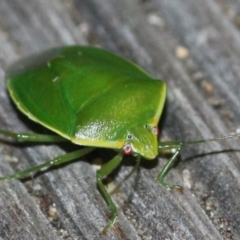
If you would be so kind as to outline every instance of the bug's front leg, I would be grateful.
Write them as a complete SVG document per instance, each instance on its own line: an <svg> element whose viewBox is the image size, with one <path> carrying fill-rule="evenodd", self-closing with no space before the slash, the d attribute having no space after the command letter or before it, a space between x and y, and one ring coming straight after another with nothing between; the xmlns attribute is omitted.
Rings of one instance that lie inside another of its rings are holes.
<svg viewBox="0 0 240 240"><path fill-rule="evenodd" d="M117 155L112 159L101 167L101 169L97 171L96 175L98 187L106 202L109 207L111 212L111 216L109 220L107 225L105 227L102 232L105 233L106 233L109 228L114 224L118 214L118 211L116 206L107 190L102 181L104 177L105 177L111 173L112 173L112 171L118 167L121 162L123 157L122 153L120 153Z"/></svg>
<svg viewBox="0 0 240 240"><path fill-rule="evenodd" d="M157 176L157 179L161 186L162 186L169 190L174 189L181 191L183 191L183 187L182 187L178 185L171 185L165 182L164 180L167 174L172 167L176 162L178 160L178 156L181 150L182 144L183 143L177 142L164 142L159 144L159 151L167 151L169 150L174 151L173 155L171 156L163 168L159 173Z"/></svg>

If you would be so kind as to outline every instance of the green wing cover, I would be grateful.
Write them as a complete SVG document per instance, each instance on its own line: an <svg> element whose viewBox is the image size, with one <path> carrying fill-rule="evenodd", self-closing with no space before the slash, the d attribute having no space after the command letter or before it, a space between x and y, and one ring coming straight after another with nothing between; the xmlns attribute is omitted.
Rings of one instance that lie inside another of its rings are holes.
<svg viewBox="0 0 240 240"><path fill-rule="evenodd" d="M146 124L157 123L160 117L165 100L166 94L166 86L163 81L154 79L136 65L114 54L97 48L77 46L53 49L40 54L34 55L12 66L7 77L8 80L7 85L11 96L21 111L27 115L28 117L76 143L84 145L100 146L111 147L115 148L121 145L124 140L129 129L137 125Z"/></svg>

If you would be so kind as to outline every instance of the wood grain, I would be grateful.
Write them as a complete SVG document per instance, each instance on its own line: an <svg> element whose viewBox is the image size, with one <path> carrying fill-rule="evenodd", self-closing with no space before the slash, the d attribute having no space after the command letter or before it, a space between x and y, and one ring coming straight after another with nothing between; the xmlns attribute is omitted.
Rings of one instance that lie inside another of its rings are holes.
<svg viewBox="0 0 240 240"><path fill-rule="evenodd" d="M0 128L16 131L45 131L17 112L6 93L4 76L8 66L15 60L32 53L58 46L76 44L98 46L115 52L136 62L157 78L164 79L168 86L168 99L161 123L163 141L171 139L183 141L206 138L234 133L240 126L240 48L239 19L240 5L237 0L228 1L224 0L153 0L149 1L125 0L87 0L80 1L38 0L1 0L0 8ZM100 234L109 216L109 211L96 186L95 167L87 161L78 161L39 175L34 180L5 182L0 184L0 239L9 239L159 239L240 239L240 203L239 199L240 187L240 153L239 139L185 147L181 154L181 162L168 174L167 181L185 186L183 194L161 188L154 179L166 161L162 155L157 161L142 164L139 175L135 174L121 186L120 190L113 197L120 210L118 219L114 228L105 235ZM74 148L70 145L43 146L23 144L9 144L3 141L0 145L1 174L6 175L50 159ZM112 184L120 183L131 169L134 163L125 161L123 165L114 176Z"/></svg>

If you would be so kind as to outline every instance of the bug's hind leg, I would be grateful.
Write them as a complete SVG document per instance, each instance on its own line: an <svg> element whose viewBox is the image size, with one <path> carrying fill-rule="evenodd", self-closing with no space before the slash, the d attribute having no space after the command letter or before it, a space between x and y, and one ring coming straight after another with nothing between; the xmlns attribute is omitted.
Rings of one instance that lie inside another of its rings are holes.
<svg viewBox="0 0 240 240"><path fill-rule="evenodd" d="M58 142L69 141L69 140L62 137L58 135L50 135L31 133L17 133L9 131L3 130L0 129L0 135L13 138L15 140L22 142L48 142L53 143Z"/></svg>
<svg viewBox="0 0 240 240"><path fill-rule="evenodd" d="M0 177L0 181L8 180L13 179L19 179L29 175L29 174L34 173L35 173L44 169L48 168L52 166L56 166L71 161L89 153L90 152L94 150L94 148L92 148L88 147L90 148L85 148L68 153L54 158L50 160L38 165L27 169L8 176L2 177Z"/></svg>

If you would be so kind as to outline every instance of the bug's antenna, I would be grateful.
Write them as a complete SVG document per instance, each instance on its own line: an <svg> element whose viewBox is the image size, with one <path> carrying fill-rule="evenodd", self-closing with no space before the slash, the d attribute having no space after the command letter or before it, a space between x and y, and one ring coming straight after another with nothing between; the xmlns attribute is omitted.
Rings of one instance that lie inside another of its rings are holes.
<svg viewBox="0 0 240 240"><path fill-rule="evenodd" d="M196 140L192 141L182 142L179 144L182 146L186 145L190 145L204 143L208 142L215 141L225 140L231 138L240 137L240 133L238 133L234 134L225 136L218 137L207 139Z"/></svg>
<svg viewBox="0 0 240 240"><path fill-rule="evenodd" d="M172 141L160 142L159 145L159 151L171 150L174 149L180 151L181 148L187 145L192 145L204 143L216 141L224 140L237 137L240 137L240 133L238 133L234 134L225 136L216 137L207 139L196 140L183 142L177 141Z"/></svg>

